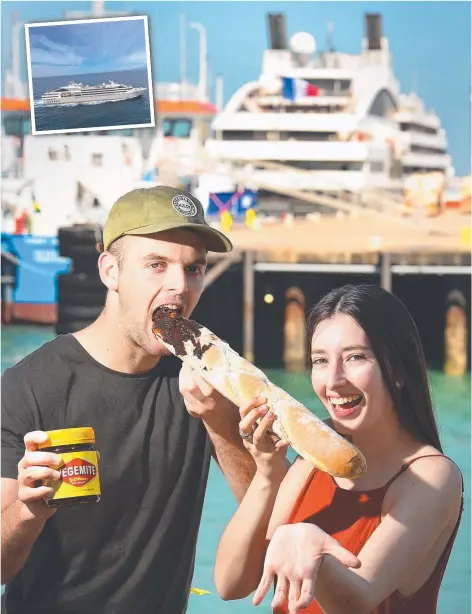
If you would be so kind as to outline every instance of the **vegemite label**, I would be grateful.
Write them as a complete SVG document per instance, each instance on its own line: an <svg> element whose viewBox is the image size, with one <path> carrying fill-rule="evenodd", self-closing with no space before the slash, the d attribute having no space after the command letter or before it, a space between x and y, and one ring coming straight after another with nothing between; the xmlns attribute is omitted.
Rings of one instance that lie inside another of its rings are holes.
<svg viewBox="0 0 472 614"><path fill-rule="evenodd" d="M87 496L100 495L100 487L98 469L98 461L96 451L85 451L81 452L73 452L61 453L62 463L58 469L61 474L61 478L56 482L46 484L55 488L55 492L52 497L54 500L81 496Z"/></svg>

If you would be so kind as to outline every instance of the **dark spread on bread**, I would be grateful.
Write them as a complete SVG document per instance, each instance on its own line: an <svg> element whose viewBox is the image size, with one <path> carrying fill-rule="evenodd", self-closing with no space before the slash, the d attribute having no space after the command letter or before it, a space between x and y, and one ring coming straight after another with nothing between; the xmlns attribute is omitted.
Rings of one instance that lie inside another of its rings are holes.
<svg viewBox="0 0 472 614"><path fill-rule="evenodd" d="M201 340L199 339L201 335L201 325L194 321L183 317L177 310L164 306L156 309L152 317L154 334L161 338L166 343L173 346L176 354L184 357L187 353L184 343L189 340L193 346L193 352L194 356L200 359L205 351L209 349L212 345L201 345Z"/></svg>

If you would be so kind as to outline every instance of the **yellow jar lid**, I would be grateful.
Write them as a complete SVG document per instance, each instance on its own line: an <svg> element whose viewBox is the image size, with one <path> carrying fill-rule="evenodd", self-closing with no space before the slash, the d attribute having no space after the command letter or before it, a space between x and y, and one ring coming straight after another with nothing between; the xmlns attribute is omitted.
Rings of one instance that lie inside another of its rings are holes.
<svg viewBox="0 0 472 614"><path fill-rule="evenodd" d="M94 429L90 427L80 427L81 428L58 429L60 430L45 431L49 439L42 444L38 445L39 449L61 445L71 445L85 443L95 443L95 436Z"/></svg>

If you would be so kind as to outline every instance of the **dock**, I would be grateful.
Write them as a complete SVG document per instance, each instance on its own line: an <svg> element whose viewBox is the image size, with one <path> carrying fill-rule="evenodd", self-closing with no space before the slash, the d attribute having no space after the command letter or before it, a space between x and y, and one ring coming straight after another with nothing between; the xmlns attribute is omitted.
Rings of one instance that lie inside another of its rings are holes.
<svg viewBox="0 0 472 614"><path fill-rule="evenodd" d="M297 218L285 223L278 220L262 222L258 229L248 228L242 224L237 224L227 233L237 250L250 250L278 262L328 261L349 262L361 259L370 260L372 254L391 252L405 255L423 253L424 259L433 264L441 259L441 254L457 254L459 261L463 255L470 254L470 241L465 240L466 233L465 229L470 226L470 218L453 211L446 212L434 218L413 218L381 214L369 211L359 211L348 215L340 213L330 216L325 215Z"/></svg>
<svg viewBox="0 0 472 614"><path fill-rule="evenodd" d="M386 216L371 210L360 210L345 214L341 212L331 215L315 215L282 221L278 219L266 219L251 229L241 224L234 224L231 230L222 229L231 239L235 250L227 255L211 254L206 289L233 266L239 265L242 277L242 353L249 360L254 361L256 273L282 273L291 274L308 273L350 276L368 276L391 292L395 277L423 275L471 278L470 217L455 211L446 211L435 217L408 217L397 214Z"/></svg>

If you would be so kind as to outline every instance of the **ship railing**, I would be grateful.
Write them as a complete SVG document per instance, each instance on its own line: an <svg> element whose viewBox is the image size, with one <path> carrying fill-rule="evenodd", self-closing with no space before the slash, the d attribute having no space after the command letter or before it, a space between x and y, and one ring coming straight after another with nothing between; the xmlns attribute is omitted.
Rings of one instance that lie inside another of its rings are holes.
<svg viewBox="0 0 472 614"><path fill-rule="evenodd" d="M455 235L455 230L440 226L434 219L429 217L425 209L415 211L413 215L405 215L405 202L403 196L392 194L389 190L381 188L366 187L354 190L342 185L333 185L328 188L311 188L301 189L294 187L275 185L266 178L263 173L255 171L250 167L254 164L279 172L291 172L295 177L297 173L304 174L313 172L301 169L289 169L283 164L270 161L252 161L251 165L242 159L240 168L231 167L227 168L227 173L235 185L243 186L275 193L331 209L342 214L355 215L365 215L383 218L384 222L394 221L409 229L420 230L424 233L451 237Z"/></svg>
<svg viewBox="0 0 472 614"><path fill-rule="evenodd" d="M296 190L297 196L303 199L300 195L307 195L311 198L304 199L312 203L311 197L315 195L324 201L323 204L345 211L350 211L354 209L374 210L381 214L387 213L397 216L402 213L402 201L390 195L385 191L367 187L359 191L352 190L343 185L333 185L330 190L317 189L307 190ZM257 160L249 164L245 161L240 161L240 168L232 167L231 174L236 183L243 181L245 185L257 186L258 189L265 189L275 191L285 190L285 188L280 188L264 182L263 171L274 171L280 173L289 173L293 177L307 178L314 175L313 171L292 167L275 161Z"/></svg>

